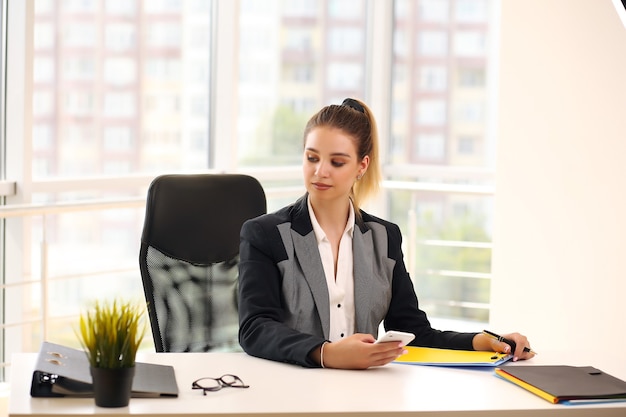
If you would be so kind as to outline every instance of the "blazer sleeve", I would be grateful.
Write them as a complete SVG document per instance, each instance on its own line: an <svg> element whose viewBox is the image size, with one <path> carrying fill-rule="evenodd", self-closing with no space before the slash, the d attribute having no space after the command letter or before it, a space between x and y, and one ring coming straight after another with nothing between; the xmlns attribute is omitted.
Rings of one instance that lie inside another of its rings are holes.
<svg viewBox="0 0 626 417"><path fill-rule="evenodd" d="M389 243L389 256L396 261L393 273L392 284L392 296L390 306L384 321L385 328L410 332L415 334L415 338L409 345L452 349L473 350L472 341L476 333L465 333L453 331L444 331L433 329L424 311L420 309L418 299L411 279L405 266L401 247L402 239L399 227L394 224L388 223Z"/></svg>
<svg viewBox="0 0 626 417"><path fill-rule="evenodd" d="M240 238L239 286L239 342L244 351L252 356L309 367L320 367L309 356L313 349L321 345L325 339L297 331L284 324L284 314L281 284L282 277L277 265L281 261L285 260L287 255L278 230L274 224L263 223L270 217L262 217L245 222L242 228Z"/></svg>

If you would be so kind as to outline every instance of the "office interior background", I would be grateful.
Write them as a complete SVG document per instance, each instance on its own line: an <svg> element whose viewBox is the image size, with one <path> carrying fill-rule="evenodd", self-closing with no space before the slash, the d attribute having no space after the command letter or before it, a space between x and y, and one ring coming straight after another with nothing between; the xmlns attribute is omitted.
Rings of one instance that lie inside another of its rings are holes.
<svg viewBox="0 0 626 417"><path fill-rule="evenodd" d="M256 176L265 187L270 212L303 194L300 166L303 124L320 107L351 97L361 98L373 108L379 124L385 182L380 196L365 209L399 224L403 231L405 259L421 303L436 327L478 331L488 326L498 332L519 331L529 336L535 349L589 349L599 345L625 345L624 275L626 117L626 31L611 0L211 0L2 0L0 211L1 279L0 382L8 379L12 352L37 351L42 340L78 346L74 330L79 313L91 300L119 296L143 299L138 259L145 195L150 180L164 173L241 172Z"/></svg>

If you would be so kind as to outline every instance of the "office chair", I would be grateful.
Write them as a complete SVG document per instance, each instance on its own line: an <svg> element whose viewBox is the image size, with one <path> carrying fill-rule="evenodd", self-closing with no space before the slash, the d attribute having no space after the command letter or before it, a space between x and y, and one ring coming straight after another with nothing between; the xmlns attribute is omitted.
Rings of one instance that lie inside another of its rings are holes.
<svg viewBox="0 0 626 417"><path fill-rule="evenodd" d="M239 351L238 332L237 290L240 229L244 221L266 213L266 197L261 184L253 177L240 174L163 175L154 179L148 188L144 225L141 241L139 263L150 323L156 352Z"/></svg>

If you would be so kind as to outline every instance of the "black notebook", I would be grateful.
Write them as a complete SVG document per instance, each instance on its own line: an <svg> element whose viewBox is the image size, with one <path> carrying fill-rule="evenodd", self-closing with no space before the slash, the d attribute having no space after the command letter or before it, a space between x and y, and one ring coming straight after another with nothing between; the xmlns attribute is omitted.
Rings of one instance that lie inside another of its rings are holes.
<svg viewBox="0 0 626 417"><path fill-rule="evenodd" d="M93 397L92 381L88 359L84 351L48 342L43 342L38 357L36 367L33 373L30 393L32 397ZM178 389L173 366L136 362L135 374L132 387L132 397L178 397Z"/></svg>
<svg viewBox="0 0 626 417"><path fill-rule="evenodd" d="M497 375L553 403L568 401L626 400L626 382L591 366L542 365L534 366L506 366L495 370Z"/></svg>

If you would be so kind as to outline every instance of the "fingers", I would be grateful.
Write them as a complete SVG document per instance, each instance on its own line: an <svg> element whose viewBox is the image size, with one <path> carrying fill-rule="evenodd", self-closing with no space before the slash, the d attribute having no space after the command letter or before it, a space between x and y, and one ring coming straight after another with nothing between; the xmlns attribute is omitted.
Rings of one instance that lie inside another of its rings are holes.
<svg viewBox="0 0 626 417"><path fill-rule="evenodd" d="M334 343L327 343L324 350L324 366L327 367L347 369L365 369L375 366L382 366L391 362L401 355L406 352L399 342L374 343L375 339L370 335L356 334Z"/></svg>
<svg viewBox="0 0 626 417"><path fill-rule="evenodd" d="M407 352L404 346L399 342L387 342L385 343L380 343L372 347L373 352L371 354L372 366L380 366L388 364Z"/></svg>
<svg viewBox="0 0 626 417"><path fill-rule="evenodd" d="M506 335L507 338L514 341L516 345L514 352L510 352L513 354L513 361L529 359L535 356L535 352L530 349L530 344L526 336L518 333L512 333Z"/></svg>
<svg viewBox="0 0 626 417"><path fill-rule="evenodd" d="M474 348L477 350L491 350L497 352L511 354L513 355L513 362L522 359L529 359L535 356L535 352L530 349L530 344L526 336L516 333L508 333L499 338L495 338L491 337L485 338L480 335L475 336ZM485 340L487 341L487 346L483 344Z"/></svg>

